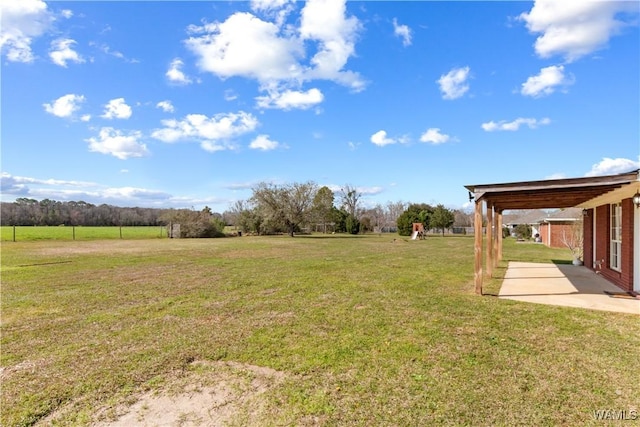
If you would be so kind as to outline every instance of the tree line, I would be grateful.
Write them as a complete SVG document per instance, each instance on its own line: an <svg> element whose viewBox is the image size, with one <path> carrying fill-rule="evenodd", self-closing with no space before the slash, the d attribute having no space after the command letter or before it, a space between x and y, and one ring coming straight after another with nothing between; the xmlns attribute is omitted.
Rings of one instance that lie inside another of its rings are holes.
<svg viewBox="0 0 640 427"><path fill-rule="evenodd" d="M454 224L461 227L472 226L471 215L458 210L449 210L442 205L432 206L428 204L409 204L402 202L390 202L369 207L363 205L363 194L351 185L345 185L336 192L326 186L320 187L312 181L279 185L262 182L253 187L250 199L236 201L223 213L213 212L208 206L201 210L122 207L105 204L96 205L82 201L57 201L46 199L40 201L29 198L19 198L14 202L1 202L0 225L32 226L151 226L179 224L181 237L213 237L223 235L225 226L234 226L239 233L268 234L285 233L291 236L303 232L346 233L355 234L371 232L396 232L402 235L411 235L413 222L421 222L426 229L439 229L443 232Z"/></svg>
<svg viewBox="0 0 640 427"><path fill-rule="evenodd" d="M29 198L19 198L14 202L2 202L1 207L0 223L4 225L35 226L56 226L60 225L75 226L136 226L161 225L160 217L164 214L166 210L153 208L121 207L106 204L96 205L82 201L58 201L46 199L40 201Z"/></svg>
<svg viewBox="0 0 640 427"><path fill-rule="evenodd" d="M293 236L298 232L310 232L315 231L357 234L371 232L396 232L404 236L411 235L413 223L421 222L425 229L438 229L443 233L455 224L462 228L472 226L472 216L460 210L449 210L441 204L434 206L427 204L406 204L402 202L389 202L385 205L378 204L371 208L364 207L362 201L363 194L354 186L346 185L335 192L325 186L320 188L313 182L280 185L261 183L253 188L253 194L250 199L237 201L225 215L243 232L266 234L281 232Z"/></svg>

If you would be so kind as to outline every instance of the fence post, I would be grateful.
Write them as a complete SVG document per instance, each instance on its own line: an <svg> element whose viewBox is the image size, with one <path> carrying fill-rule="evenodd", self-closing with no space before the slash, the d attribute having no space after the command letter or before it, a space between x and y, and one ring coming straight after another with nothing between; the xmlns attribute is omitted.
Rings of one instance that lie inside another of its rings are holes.
<svg viewBox="0 0 640 427"><path fill-rule="evenodd" d="M72 226L72 237L75 242L75 226Z"/></svg>
<svg viewBox="0 0 640 427"><path fill-rule="evenodd" d="M122 239L122 226L120 226L119 229L120 239Z"/></svg>
<svg viewBox="0 0 640 427"><path fill-rule="evenodd" d="M16 242L16 227L14 224L13 229L13 242Z"/></svg>

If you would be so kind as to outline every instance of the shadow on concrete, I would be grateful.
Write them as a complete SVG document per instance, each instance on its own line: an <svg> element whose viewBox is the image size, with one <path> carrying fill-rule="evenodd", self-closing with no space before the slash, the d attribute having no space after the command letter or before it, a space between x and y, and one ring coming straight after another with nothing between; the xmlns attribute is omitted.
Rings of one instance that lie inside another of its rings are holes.
<svg viewBox="0 0 640 427"><path fill-rule="evenodd" d="M498 297L506 299L545 304L576 307L636 314L640 314L640 299L615 298L614 295L624 291L601 276L583 266L575 266L570 263L539 263L509 262Z"/></svg>

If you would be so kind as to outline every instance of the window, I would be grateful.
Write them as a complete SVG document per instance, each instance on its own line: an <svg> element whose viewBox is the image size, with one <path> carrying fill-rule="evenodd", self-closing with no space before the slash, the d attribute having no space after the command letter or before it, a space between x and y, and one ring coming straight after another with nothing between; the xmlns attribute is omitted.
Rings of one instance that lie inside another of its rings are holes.
<svg viewBox="0 0 640 427"><path fill-rule="evenodd" d="M610 233L610 268L617 271L621 271L621 246L622 238L621 213L622 209L620 203L611 205L611 213L610 224L611 228Z"/></svg>

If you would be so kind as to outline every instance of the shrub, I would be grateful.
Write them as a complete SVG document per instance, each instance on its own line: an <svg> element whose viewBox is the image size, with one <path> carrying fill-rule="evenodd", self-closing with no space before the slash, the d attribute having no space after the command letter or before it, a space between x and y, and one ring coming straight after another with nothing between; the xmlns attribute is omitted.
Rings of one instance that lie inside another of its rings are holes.
<svg viewBox="0 0 640 427"><path fill-rule="evenodd" d="M520 224L516 226L515 231L517 237L519 238L526 239L530 239L532 235L532 231L531 226L530 226L526 224Z"/></svg>
<svg viewBox="0 0 640 427"><path fill-rule="evenodd" d="M224 222L211 216L208 212L202 211L201 212L184 209L182 210L175 210L168 213L163 219L168 223L180 224L180 238L199 238L224 237Z"/></svg>
<svg viewBox="0 0 640 427"><path fill-rule="evenodd" d="M345 221L346 232L347 232L351 234L358 234L360 229L360 221L352 215L348 215Z"/></svg>

